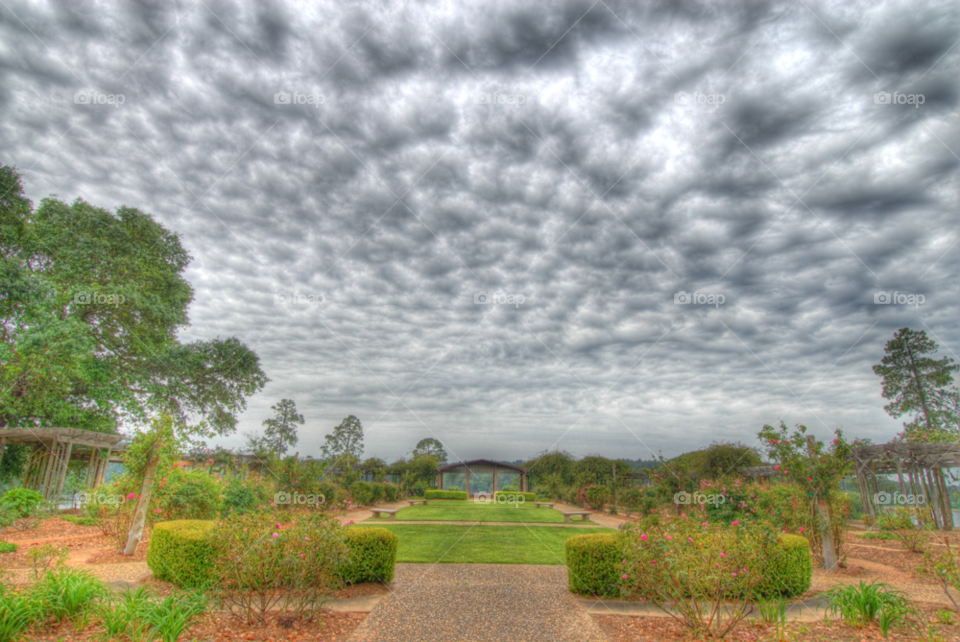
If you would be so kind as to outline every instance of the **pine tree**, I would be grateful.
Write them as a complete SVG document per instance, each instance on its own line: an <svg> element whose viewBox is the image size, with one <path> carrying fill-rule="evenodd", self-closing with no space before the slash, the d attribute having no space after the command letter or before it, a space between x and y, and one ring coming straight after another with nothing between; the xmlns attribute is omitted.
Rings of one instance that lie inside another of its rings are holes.
<svg viewBox="0 0 960 642"><path fill-rule="evenodd" d="M304 417L298 413L294 400L282 399L279 403L271 407L276 413L276 415L263 421L263 425L266 426L261 444L278 456L283 456L289 447L294 445L298 442L297 429L297 424L301 425L305 423Z"/></svg>

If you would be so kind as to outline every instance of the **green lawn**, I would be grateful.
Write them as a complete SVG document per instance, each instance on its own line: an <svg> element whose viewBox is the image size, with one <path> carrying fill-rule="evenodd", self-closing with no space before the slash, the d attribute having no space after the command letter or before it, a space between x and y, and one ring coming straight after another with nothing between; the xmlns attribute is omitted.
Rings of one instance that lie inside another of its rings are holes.
<svg viewBox="0 0 960 642"><path fill-rule="evenodd" d="M531 504L508 505L504 504L477 504L472 501L444 500L431 500L428 506L419 505L401 509L396 516L396 520L423 521L510 522L543 523L563 523L563 517L560 511L544 507L538 509ZM376 517L365 521L376 521ZM383 521L387 518L378 518Z"/></svg>
<svg viewBox="0 0 960 642"><path fill-rule="evenodd" d="M426 525L385 523L377 525L398 534L399 540L397 563L473 563L565 565L564 543L570 536L616 531L606 528L495 526ZM372 527L376 524L365 522L353 528Z"/></svg>

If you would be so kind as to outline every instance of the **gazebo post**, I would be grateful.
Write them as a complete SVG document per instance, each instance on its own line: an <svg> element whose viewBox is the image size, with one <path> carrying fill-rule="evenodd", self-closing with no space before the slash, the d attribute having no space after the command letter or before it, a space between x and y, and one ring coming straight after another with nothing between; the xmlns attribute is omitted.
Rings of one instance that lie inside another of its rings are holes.
<svg viewBox="0 0 960 642"><path fill-rule="evenodd" d="M950 503L949 494L946 486L945 479L942 468L937 468L935 471L938 484L941 490L941 501L943 502L944 516L944 526L945 530L952 531L954 527L953 511Z"/></svg>
<svg viewBox="0 0 960 642"><path fill-rule="evenodd" d="M73 443L71 442L67 442L64 447L63 459L56 486L56 490L53 501L59 504L59 501L65 481L69 466L70 456L71 456Z"/></svg>
<svg viewBox="0 0 960 642"><path fill-rule="evenodd" d="M499 466L494 466L493 475L493 488L492 490L495 494L498 490L498 474Z"/></svg>
<svg viewBox="0 0 960 642"><path fill-rule="evenodd" d="M40 487L40 491L46 499L49 499L49 486L56 460L55 453L58 445L58 441L56 437L54 437L48 449L46 465Z"/></svg>

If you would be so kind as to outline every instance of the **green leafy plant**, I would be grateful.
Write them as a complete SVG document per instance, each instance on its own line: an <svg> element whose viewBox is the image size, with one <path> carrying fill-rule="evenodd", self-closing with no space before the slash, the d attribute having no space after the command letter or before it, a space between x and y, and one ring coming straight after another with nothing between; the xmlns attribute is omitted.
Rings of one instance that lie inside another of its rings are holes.
<svg viewBox="0 0 960 642"><path fill-rule="evenodd" d="M348 560L337 569L337 575L346 584L369 582L388 583L393 580L399 537L385 528L363 527L347 529L343 534L343 541L348 551Z"/></svg>
<svg viewBox="0 0 960 642"><path fill-rule="evenodd" d="M586 504L591 508L595 510L602 510L611 497L610 489L606 486L600 485L589 485L581 489L579 496L582 503Z"/></svg>
<svg viewBox="0 0 960 642"><path fill-rule="evenodd" d="M466 491L450 490L423 490L423 497L428 500L433 499L444 499L467 500L469 495Z"/></svg>
<svg viewBox="0 0 960 642"><path fill-rule="evenodd" d="M151 627L150 632L151 637L158 636L165 642L176 642L190 627L192 621L206 612L207 604L207 597L201 592L187 592L168 596L163 601L146 602L137 609L137 617Z"/></svg>
<svg viewBox="0 0 960 642"><path fill-rule="evenodd" d="M929 533L933 528L932 517L928 510L916 509L912 510L904 507L897 507L892 511L880 516L877 522L883 532L892 536L901 543L903 547L912 552L921 553L929 541Z"/></svg>
<svg viewBox="0 0 960 642"><path fill-rule="evenodd" d="M20 639L26 629L41 617L42 612L36 600L29 594L21 592L5 591L0 597L0 642L11 642Z"/></svg>
<svg viewBox="0 0 960 642"><path fill-rule="evenodd" d="M208 586L212 581L211 570L214 566L215 553L210 538L210 534L215 526L215 522L199 520L183 520L155 524L151 537L146 560L149 567L157 579L168 581L181 588L191 589Z"/></svg>
<svg viewBox="0 0 960 642"><path fill-rule="evenodd" d="M82 526L99 526L97 519L91 516L85 515L81 516L65 514L60 516L64 520Z"/></svg>
<svg viewBox="0 0 960 642"><path fill-rule="evenodd" d="M16 552L19 548L17 544L5 541L0 541L0 553L11 553Z"/></svg>
<svg viewBox="0 0 960 642"><path fill-rule="evenodd" d="M69 551L66 547L57 547L48 543L37 548L27 551L27 557L30 562L34 577L38 579L47 573L51 569L59 567L63 565L68 557Z"/></svg>
<svg viewBox="0 0 960 642"><path fill-rule="evenodd" d="M78 569L58 568L47 573L29 589L39 603L45 616L61 620L71 618L77 620L78 629L82 629L86 622L87 614L98 602L106 597L108 590L103 582L84 571Z"/></svg>
<svg viewBox="0 0 960 642"><path fill-rule="evenodd" d="M126 589L117 596L100 602L96 611L104 628L104 638L109 641L127 637L138 639L138 635L130 635L132 626L141 610L151 602L153 595L151 591L145 587L139 587L135 590Z"/></svg>
<svg viewBox="0 0 960 642"><path fill-rule="evenodd" d="M202 520L214 518L221 509L221 485L218 479L204 471L185 471L179 468L174 468L155 482L149 515L151 519L167 521L184 520Z"/></svg>
<svg viewBox="0 0 960 642"><path fill-rule="evenodd" d="M0 506L9 516L12 520L12 525L18 530L22 531L31 529L37 524L41 508L45 505L45 500L41 492L19 487L7 491L0 500Z"/></svg>
<svg viewBox="0 0 960 642"><path fill-rule="evenodd" d="M908 623L910 617L916 614L916 610L910 605L905 595L883 583L873 582L869 584L861 581L858 586L851 585L833 588L825 594L829 602L828 610L832 615L840 615L849 626L860 627L877 622L886 638L891 628L902 626Z"/></svg>
<svg viewBox="0 0 960 642"><path fill-rule="evenodd" d="M952 594L951 590L960 591L960 557L951 550L949 539L944 538L945 552L929 552L925 554L921 563L917 568L917 572L922 576L930 577L938 582L946 596L952 603L955 611L960 611L956 600Z"/></svg>
<svg viewBox="0 0 960 642"><path fill-rule="evenodd" d="M951 611L944 609L939 609L937 613L937 618L939 623L948 626L952 626L954 623L953 614Z"/></svg>
<svg viewBox="0 0 960 642"><path fill-rule="evenodd" d="M757 595L755 599L756 603L761 619L765 623L775 625L775 634L777 640L785 640L786 624L787 603L781 595L774 598L766 598L762 595Z"/></svg>

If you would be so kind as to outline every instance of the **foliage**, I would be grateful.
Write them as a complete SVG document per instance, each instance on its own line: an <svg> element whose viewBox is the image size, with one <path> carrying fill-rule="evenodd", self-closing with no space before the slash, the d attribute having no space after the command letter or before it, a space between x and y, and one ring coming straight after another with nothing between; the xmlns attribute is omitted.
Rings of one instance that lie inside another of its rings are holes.
<svg viewBox="0 0 960 642"><path fill-rule="evenodd" d="M523 467L527 469L530 482L539 488L540 483L550 477L554 476L560 479L564 487L574 482L574 459L572 455L564 451L545 451L529 461L524 463Z"/></svg>
<svg viewBox="0 0 960 642"><path fill-rule="evenodd" d="M948 356L937 360L925 355L936 353L938 348L935 341L928 338L925 332L901 328L885 346L886 354L878 365L873 366L874 372L883 379L883 397L891 401L883 408L893 417L898 418L905 414L914 416L912 420L904 424L905 430L901 437L909 441L956 441L960 436L958 409L960 405L960 393L952 386L954 373L960 367Z"/></svg>
<svg viewBox="0 0 960 642"><path fill-rule="evenodd" d="M222 508L226 516L232 514L243 514L262 506L268 503L268 492L259 475L251 474L246 479L236 478L230 479L226 485L223 492Z"/></svg>
<svg viewBox="0 0 960 642"><path fill-rule="evenodd" d="M0 642L12 642L19 639L23 633L31 624L39 619L42 615L39 605L32 595L21 592L4 591L0 596Z"/></svg>
<svg viewBox="0 0 960 642"><path fill-rule="evenodd" d="M221 522L211 533L211 543L218 559L214 567L218 594L224 605L232 614L244 616L247 621L265 623L269 611L279 609L295 619L312 620L339 582L336 572L348 559L347 547L343 543L342 528L337 521L318 511L300 514L292 525L282 527L276 514L250 513Z"/></svg>
<svg viewBox="0 0 960 642"><path fill-rule="evenodd" d="M503 496L503 502L512 502L519 501L521 497L523 502L531 502L536 501L536 497L535 493L529 492L522 492L504 489L499 491L494 492L493 498L496 503Z"/></svg>
<svg viewBox="0 0 960 642"><path fill-rule="evenodd" d="M59 517L64 520L81 526L98 526L98 522L93 516L80 515L82 516L67 514L63 514Z"/></svg>
<svg viewBox="0 0 960 642"><path fill-rule="evenodd" d="M393 484L387 483L383 484L384 492L384 497L386 501L391 502L396 502L400 497L400 491L399 487Z"/></svg>
<svg viewBox="0 0 960 642"><path fill-rule="evenodd" d="M861 580L858 586L849 585L835 587L825 594L829 602L828 612L842 617L847 624L858 628L877 621L880 625L885 638L890 628L906 624L909 617L917 613L909 603L905 595L883 583L872 582L868 585Z"/></svg>
<svg viewBox="0 0 960 642"><path fill-rule="evenodd" d="M617 564L621 557L621 541L615 533L571 536L565 543L566 558L569 586L571 591L596 597L611 597L619 595L620 579L617 573Z"/></svg>
<svg viewBox="0 0 960 642"><path fill-rule="evenodd" d="M363 453L363 429L360 421L355 415L348 415L334 430L332 434L325 436L325 442L321 449L323 456L332 462L337 462L346 456L358 461Z"/></svg>
<svg viewBox="0 0 960 642"><path fill-rule="evenodd" d="M350 494L355 504L360 506L376 504L375 494L377 494L376 489L380 489L380 494L382 497L382 486L372 483L361 481L356 481L349 488Z"/></svg>
<svg viewBox="0 0 960 642"><path fill-rule="evenodd" d="M24 473L32 452L32 447L27 445L7 445L2 447L2 459L0 459L0 484L7 485L21 479Z"/></svg>
<svg viewBox="0 0 960 642"><path fill-rule="evenodd" d="M59 568L44 574L31 588L30 591L39 604L44 615L59 620L84 616L99 601L106 597L109 591L103 582L83 570L66 568Z"/></svg>
<svg viewBox="0 0 960 642"><path fill-rule="evenodd" d="M185 471L179 468L174 468L154 486L152 504L150 517L157 520L195 520L210 519L216 516L221 507L221 485L218 479L202 471Z"/></svg>
<svg viewBox="0 0 960 642"><path fill-rule="evenodd" d="M343 541L347 547L348 559L336 572L345 585L368 582L390 583L393 579L399 539L396 534L382 528L364 528L347 529L343 534Z"/></svg>
<svg viewBox="0 0 960 642"><path fill-rule="evenodd" d="M718 480L730 477L737 477L739 468L757 466L763 463L759 454L755 448L749 447L739 442L715 442L708 447L687 453L667 463L671 467L682 467L695 481L706 480Z"/></svg>
<svg viewBox="0 0 960 642"><path fill-rule="evenodd" d="M290 399L283 399L278 403L271 407L276 413L274 417L264 420L262 425L266 426L262 439L265 447L278 456L283 456L289 448L298 442L297 429L298 424L302 425L305 421L303 415L298 413L295 402Z"/></svg>
<svg viewBox="0 0 960 642"><path fill-rule="evenodd" d="M163 642L176 642L189 628L192 620L204 614L207 608L207 600L205 595L199 591L168 595L165 599L156 601L148 601L140 605L137 614L142 621L151 627L149 636L159 636Z"/></svg>
<svg viewBox="0 0 960 642"><path fill-rule="evenodd" d="M466 491L450 490L425 490L423 497L428 500L433 499L441 499L464 500L468 500L468 494Z"/></svg>
<svg viewBox="0 0 960 642"><path fill-rule="evenodd" d="M960 608L951 590L960 592L960 557L951 550L949 539L944 537L945 552L933 551L925 553L923 560L917 569L918 574L929 577L937 581L944 593L954 606L954 610L960 612Z"/></svg>
<svg viewBox="0 0 960 642"><path fill-rule="evenodd" d="M4 541L0 541L0 554L5 553L11 553L16 552L19 548L17 544L10 542Z"/></svg>
<svg viewBox="0 0 960 642"><path fill-rule="evenodd" d="M809 542L805 537L781 533L777 550L771 554L765 565L764 572L764 579L758 587L758 594L765 596L777 595L791 597L803 595L811 587L813 574L813 565Z"/></svg>
<svg viewBox="0 0 960 642"><path fill-rule="evenodd" d="M181 588L200 588L209 586L212 581L210 572L213 567L215 552L211 542L210 535L215 522L198 520L162 522L155 525L150 540L146 561L154 576L158 579L168 581Z"/></svg>
<svg viewBox="0 0 960 642"><path fill-rule="evenodd" d="M883 532L891 535L900 542L903 547L914 553L922 553L929 539L929 533L933 528L933 519L929 509L911 509L904 507L896 507L894 510L880 515L877 522Z"/></svg>
<svg viewBox="0 0 960 642"><path fill-rule="evenodd" d="M179 237L136 208L119 207L115 214L77 199L71 205L49 197L37 209L24 197L19 175L11 167L0 167L0 179L5 195L0 201L2 228L0 262L6 295L0 299L0 365L0 426L67 426L116 433L120 416L142 421L155 412L169 414L182 426L199 419L189 430L197 434L227 434L235 429L237 414L245 408L245 398L261 389L267 381L256 354L234 338L180 344L176 334L188 324L187 309L194 293L183 275L191 258L182 246Z"/></svg>
<svg viewBox="0 0 960 642"><path fill-rule="evenodd" d="M52 569L62 567L65 563L69 554L69 549L66 547L57 547L50 543L46 543L41 546L28 551L27 556L30 562L34 577L39 578L43 576Z"/></svg>
<svg viewBox="0 0 960 642"><path fill-rule="evenodd" d="M38 515L45 502L43 495L38 491L17 487L6 492L0 500L0 508L13 519L13 526L18 530L28 530L36 525Z"/></svg>
<svg viewBox="0 0 960 642"><path fill-rule="evenodd" d="M426 438L419 441L412 452L413 458L424 456L429 456L434 458L439 465L447 464L448 456L442 444L439 440L432 438Z"/></svg>
<svg viewBox="0 0 960 642"><path fill-rule="evenodd" d="M138 640L140 631L134 631L135 623L140 612L152 602L153 594L145 587L141 586L134 591L128 588L122 591L119 595L102 601L96 611L104 628L105 637L109 640L121 639L127 637Z"/></svg>
<svg viewBox="0 0 960 642"><path fill-rule="evenodd" d="M627 517L633 512L638 512L645 517L649 516L654 509L660 504L654 489L642 488L631 484L620 491L618 498L621 505L627 509Z"/></svg>

